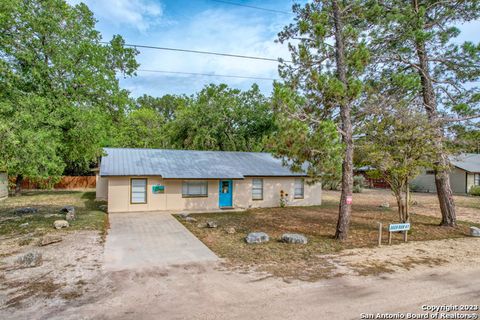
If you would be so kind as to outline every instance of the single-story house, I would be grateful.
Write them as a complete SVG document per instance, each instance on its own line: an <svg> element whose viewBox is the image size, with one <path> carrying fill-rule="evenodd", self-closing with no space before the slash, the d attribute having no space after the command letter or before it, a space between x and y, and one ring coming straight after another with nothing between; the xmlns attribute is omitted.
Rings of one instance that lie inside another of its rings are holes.
<svg viewBox="0 0 480 320"><path fill-rule="evenodd" d="M4 199L8 197L8 175L4 172L0 172L0 200Z"/></svg>
<svg viewBox="0 0 480 320"><path fill-rule="evenodd" d="M281 160L268 153L178 150L117 148L104 148L105 155L101 159L100 168L97 173L96 196L98 200L108 200L108 212L157 211L216 211L220 209L243 209L259 207L280 207L281 193L287 201L287 205L300 206L321 205L321 183L310 183L304 173L294 172L282 164Z"/></svg>
<svg viewBox="0 0 480 320"><path fill-rule="evenodd" d="M449 174L450 176L450 182L453 193L460 194L466 194L472 186L476 186L480 185L480 154L465 153L459 155L450 157L450 161L452 165L452 168ZM426 169L416 178L412 182L412 184L417 191L430 192L436 192L434 171Z"/></svg>

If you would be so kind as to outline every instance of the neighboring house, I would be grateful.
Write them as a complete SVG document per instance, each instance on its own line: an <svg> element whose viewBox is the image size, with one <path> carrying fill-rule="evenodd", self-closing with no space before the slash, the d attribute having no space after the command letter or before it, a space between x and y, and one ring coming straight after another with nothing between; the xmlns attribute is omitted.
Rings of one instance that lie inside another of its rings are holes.
<svg viewBox="0 0 480 320"><path fill-rule="evenodd" d="M450 172L450 183L453 193L460 194L468 193L471 187L475 185L480 185L480 154L475 154L468 153L450 157L450 161L452 165L452 169ZM421 175L420 175L412 181L412 184L417 191L432 192L436 192L434 170L424 170Z"/></svg>
<svg viewBox="0 0 480 320"><path fill-rule="evenodd" d="M374 170L375 168L371 166L361 166L363 167L355 168L354 171L354 175L362 175L365 179L365 187L372 188L389 189L390 187L386 181L382 178L373 178L368 175L368 171Z"/></svg>
<svg viewBox="0 0 480 320"><path fill-rule="evenodd" d="M289 168L282 165L282 161L267 153L175 150L104 148L106 155L102 157L96 185L97 199L108 201L108 212L148 211L215 211L219 209L244 209L258 207L275 207L280 205L281 191L286 195L288 205L298 206L321 205L321 183L307 184L305 174L292 172Z"/></svg>
<svg viewBox="0 0 480 320"><path fill-rule="evenodd" d="M8 177L6 173L2 172L0 172L0 200L4 199L8 197Z"/></svg>

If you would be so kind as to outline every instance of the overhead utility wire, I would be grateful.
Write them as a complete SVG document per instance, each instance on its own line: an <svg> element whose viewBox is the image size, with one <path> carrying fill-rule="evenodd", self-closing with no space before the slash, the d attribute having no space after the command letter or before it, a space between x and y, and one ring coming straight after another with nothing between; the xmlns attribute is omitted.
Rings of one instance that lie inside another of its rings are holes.
<svg viewBox="0 0 480 320"><path fill-rule="evenodd" d="M205 51L186 49L175 48L167 47L153 46L134 44L124 44L124 46L132 47L137 48L143 48L161 50L171 51L184 52L199 54L213 55L230 57L247 59L260 60L278 62L278 59L263 57L234 54L214 52L210 51ZM109 42L102 41L101 44L109 44ZM289 63L292 61L284 60L282 61Z"/></svg>
<svg viewBox="0 0 480 320"><path fill-rule="evenodd" d="M141 69L136 70L142 72L162 73L169 74L190 75L206 76L215 77L237 78L244 79L264 80L273 81L277 81L282 80L277 78L259 77L251 76L229 75L220 74L202 73L187 72L173 71L161 70Z"/></svg>
<svg viewBox="0 0 480 320"><path fill-rule="evenodd" d="M210 1L221 3L237 6L243 7L260 10L272 12L276 13L289 14L293 14L290 12L272 9L265 8L238 3L228 1L218 0L212 0Z"/></svg>

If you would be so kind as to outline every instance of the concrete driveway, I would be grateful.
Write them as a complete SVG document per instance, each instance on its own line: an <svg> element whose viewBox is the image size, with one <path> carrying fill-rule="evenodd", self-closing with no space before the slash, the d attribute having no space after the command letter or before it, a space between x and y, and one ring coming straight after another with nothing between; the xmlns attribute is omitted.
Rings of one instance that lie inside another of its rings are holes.
<svg viewBox="0 0 480 320"><path fill-rule="evenodd" d="M118 270L144 268L208 261L215 261L219 258L170 214L155 212L136 212L132 213L119 213L109 214L110 227L105 244L105 270Z"/></svg>

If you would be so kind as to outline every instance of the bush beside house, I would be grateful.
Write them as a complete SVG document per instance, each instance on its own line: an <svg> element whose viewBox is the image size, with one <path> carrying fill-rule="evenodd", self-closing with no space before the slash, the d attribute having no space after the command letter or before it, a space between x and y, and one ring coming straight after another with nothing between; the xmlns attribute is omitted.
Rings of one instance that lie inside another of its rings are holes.
<svg viewBox="0 0 480 320"><path fill-rule="evenodd" d="M480 196L480 186L472 186L469 191L469 194L475 196Z"/></svg>

